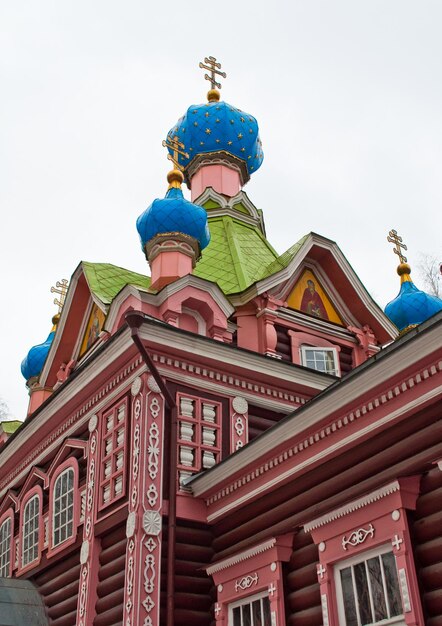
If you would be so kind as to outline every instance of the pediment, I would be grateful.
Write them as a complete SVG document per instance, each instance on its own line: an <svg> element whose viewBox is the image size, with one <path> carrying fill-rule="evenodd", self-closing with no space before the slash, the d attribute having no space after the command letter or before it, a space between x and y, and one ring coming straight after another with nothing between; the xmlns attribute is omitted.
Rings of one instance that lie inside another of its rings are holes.
<svg viewBox="0 0 442 626"><path fill-rule="evenodd" d="M325 321L324 308L330 321L345 327L351 326L362 327L366 325L372 329L380 344L389 343L397 334L397 330L370 295L336 243L315 233L309 233L285 253L281 255L269 270L267 277L260 280L247 290L232 299L236 306L245 304L258 295L268 293L278 300L286 302L290 310L298 311ZM308 280L312 280L316 291L322 301L324 309L319 306L319 297L311 299L310 310L301 310L308 307L305 300L303 308L303 297L305 290L309 287ZM312 314L315 299L317 306Z"/></svg>

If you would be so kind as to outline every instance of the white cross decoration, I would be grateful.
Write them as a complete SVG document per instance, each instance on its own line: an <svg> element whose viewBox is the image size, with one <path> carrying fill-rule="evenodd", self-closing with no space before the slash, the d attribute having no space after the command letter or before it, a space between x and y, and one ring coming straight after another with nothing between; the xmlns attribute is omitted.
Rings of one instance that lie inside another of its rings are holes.
<svg viewBox="0 0 442 626"><path fill-rule="evenodd" d="M270 596L273 596L276 591L276 587L274 586L273 582L269 585L268 590L268 592Z"/></svg>
<svg viewBox="0 0 442 626"><path fill-rule="evenodd" d="M402 542L403 544L403 539L401 538L396 534L394 537L394 539L392 542L392 546L398 550L400 549Z"/></svg>
<svg viewBox="0 0 442 626"><path fill-rule="evenodd" d="M322 579L323 578L325 573L326 573L326 569L321 563L318 567L317 565L317 574L320 579Z"/></svg>
<svg viewBox="0 0 442 626"><path fill-rule="evenodd" d="M216 618L218 617L221 610L221 608L219 604L220 603L216 603L215 605L215 609L214 610Z"/></svg>

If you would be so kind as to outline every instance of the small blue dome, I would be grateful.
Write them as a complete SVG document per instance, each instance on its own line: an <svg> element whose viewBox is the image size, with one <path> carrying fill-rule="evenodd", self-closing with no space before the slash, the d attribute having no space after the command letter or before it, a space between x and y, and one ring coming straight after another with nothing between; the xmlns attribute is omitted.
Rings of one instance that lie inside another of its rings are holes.
<svg viewBox="0 0 442 626"><path fill-rule="evenodd" d="M399 294L396 298L386 305L385 309L385 313L401 332L411 327L421 324L438 312L442 310L442 300L436 297L426 293L417 288L412 281L409 275L409 267L404 264L399 266L398 271L401 275L402 282Z"/></svg>
<svg viewBox="0 0 442 626"><path fill-rule="evenodd" d="M21 372L25 379L28 380L39 375L42 370L55 334L55 330L52 330L44 343L36 345L30 349L27 355L23 360L21 364Z"/></svg>
<svg viewBox="0 0 442 626"><path fill-rule="evenodd" d="M190 157L179 155L179 162L185 169L197 155L216 152L225 152L245 162L249 176L259 168L263 160L263 154L257 121L254 117L222 101L212 101L204 104L190 106L187 112L168 133L168 141L171 142L175 136L185 146L184 150ZM169 151L172 156L174 151L169 147Z"/></svg>
<svg viewBox="0 0 442 626"><path fill-rule="evenodd" d="M145 244L158 234L177 232L193 237L198 241L201 250L207 246L210 240L210 235L206 211L203 207L196 205L185 199L180 187L170 187L164 199L156 199L139 217L136 224L143 250L145 249Z"/></svg>

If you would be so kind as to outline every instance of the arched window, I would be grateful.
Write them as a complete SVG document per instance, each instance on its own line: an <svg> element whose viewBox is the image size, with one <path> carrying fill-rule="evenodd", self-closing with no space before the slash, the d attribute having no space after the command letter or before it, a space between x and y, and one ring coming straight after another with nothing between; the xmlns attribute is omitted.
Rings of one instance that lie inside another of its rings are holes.
<svg viewBox="0 0 442 626"><path fill-rule="evenodd" d="M12 528L11 517L7 517L3 522L0 527L0 577L10 577L11 555L11 542Z"/></svg>
<svg viewBox="0 0 442 626"><path fill-rule="evenodd" d="M24 567L38 558L39 554L39 528L40 506L40 497L37 493L29 499L24 509L23 520L22 549L22 567Z"/></svg>
<svg viewBox="0 0 442 626"><path fill-rule="evenodd" d="M53 514L52 525L52 547L57 546L72 536L74 531L74 485L75 481L73 468L69 467L58 476L55 481L52 495L53 499L52 516Z"/></svg>

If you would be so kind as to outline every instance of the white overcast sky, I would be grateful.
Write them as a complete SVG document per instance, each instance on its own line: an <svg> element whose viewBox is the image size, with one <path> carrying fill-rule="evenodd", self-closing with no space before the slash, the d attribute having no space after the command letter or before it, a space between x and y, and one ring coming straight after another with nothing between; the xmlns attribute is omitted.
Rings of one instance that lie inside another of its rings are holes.
<svg viewBox="0 0 442 626"><path fill-rule="evenodd" d="M438 0L319 0L193 2L116 0L0 0L0 200L1 220L0 393L15 418L25 418L28 397L19 364L31 346L46 339L55 310L49 288L60 278L69 278L81 260L109 262L143 273L148 270L136 233L135 220L149 203L166 192L165 175L170 167L160 141L190 104L204 102L208 86L197 63L209 54L218 57L227 73L221 97L258 118L265 161L245 189L256 206L264 210L269 241L281 253L306 233L313 230L336 241L374 298L383 306L398 293L397 263L385 235L393 227L403 236L416 283L420 251L441 258L442 150L442 3Z"/></svg>

